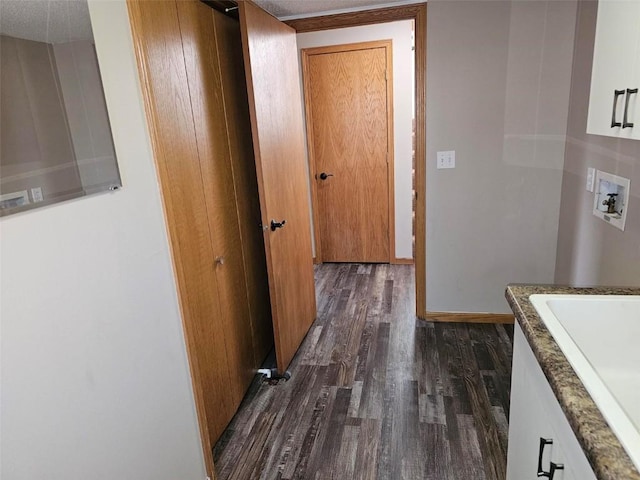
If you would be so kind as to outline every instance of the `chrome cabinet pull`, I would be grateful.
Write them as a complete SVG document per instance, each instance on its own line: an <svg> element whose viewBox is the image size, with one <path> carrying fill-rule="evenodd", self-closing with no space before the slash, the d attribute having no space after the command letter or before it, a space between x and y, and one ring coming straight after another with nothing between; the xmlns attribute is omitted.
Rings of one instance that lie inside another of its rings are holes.
<svg viewBox="0 0 640 480"><path fill-rule="evenodd" d="M628 108L630 96L638 93L638 88L634 88L636 89L626 89L625 107L624 110L622 128L631 128L635 125L634 124L633 122L628 122Z"/></svg>
<svg viewBox="0 0 640 480"><path fill-rule="evenodd" d="M625 90L614 90L614 96L612 113L611 128L618 127L622 126L622 123L616 121L616 117L618 98L621 95L625 94Z"/></svg>

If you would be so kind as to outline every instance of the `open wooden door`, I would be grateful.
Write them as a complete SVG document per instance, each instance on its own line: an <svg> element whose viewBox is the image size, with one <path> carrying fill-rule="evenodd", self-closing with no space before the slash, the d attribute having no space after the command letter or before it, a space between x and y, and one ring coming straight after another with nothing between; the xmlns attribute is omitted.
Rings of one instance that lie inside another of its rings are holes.
<svg viewBox="0 0 640 480"><path fill-rule="evenodd" d="M312 256L309 207L309 189L306 175L303 118L300 91L295 30L282 23L249 1L240 1L239 5L241 29L252 129L270 293L278 372L284 373L316 316L316 308Z"/></svg>

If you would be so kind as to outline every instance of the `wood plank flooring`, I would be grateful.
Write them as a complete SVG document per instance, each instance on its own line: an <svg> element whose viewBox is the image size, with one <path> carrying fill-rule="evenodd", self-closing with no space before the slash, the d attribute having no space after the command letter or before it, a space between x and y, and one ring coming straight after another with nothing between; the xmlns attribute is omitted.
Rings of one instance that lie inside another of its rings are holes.
<svg viewBox="0 0 640 480"><path fill-rule="evenodd" d="M510 377L513 329L510 325L450 324L424 322L415 318L414 271L411 265L322 264L315 268L318 316L290 368L292 379L272 384L258 380L253 384L237 414L213 450L218 480L279 479L356 479L501 480L505 479Z"/></svg>

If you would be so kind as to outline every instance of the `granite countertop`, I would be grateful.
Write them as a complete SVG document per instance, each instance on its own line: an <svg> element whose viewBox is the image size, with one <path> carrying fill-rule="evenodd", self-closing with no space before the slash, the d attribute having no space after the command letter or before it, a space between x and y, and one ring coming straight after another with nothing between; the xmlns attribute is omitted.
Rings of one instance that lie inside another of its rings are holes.
<svg viewBox="0 0 640 480"><path fill-rule="evenodd" d="M505 295L533 351L596 475L599 480L640 480L640 475L618 439L612 431L596 405L528 299L533 294L636 295L640 295L640 288L609 288L605 287L587 288L577 288L548 285L520 285L514 284L508 286Z"/></svg>

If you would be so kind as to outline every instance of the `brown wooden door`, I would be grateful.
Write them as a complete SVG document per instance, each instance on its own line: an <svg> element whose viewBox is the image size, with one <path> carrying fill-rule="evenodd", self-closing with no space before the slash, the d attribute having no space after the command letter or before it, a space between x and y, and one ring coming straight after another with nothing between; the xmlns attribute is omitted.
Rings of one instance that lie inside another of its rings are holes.
<svg viewBox="0 0 640 480"><path fill-rule="evenodd" d="M265 245L278 370L283 374L315 318L316 312L308 201L309 195L305 164L303 120L300 92L295 31L248 1L239 2L242 37L257 175ZM271 220L278 222L287 221L281 228L270 229Z"/></svg>
<svg viewBox="0 0 640 480"><path fill-rule="evenodd" d="M225 340L225 348L230 376L230 381L225 389L230 398L229 404L235 407L239 405L255 374L251 324L241 236L225 111L217 39L219 35L215 28L214 18L223 14L198 1L176 1L182 39L184 56L200 166L211 240L215 257L212 267L215 271L221 315L216 324ZM236 411L233 407L225 416L227 423ZM215 438L219 437L220 432L213 432ZM229 53L222 50L221 55Z"/></svg>
<svg viewBox="0 0 640 480"><path fill-rule="evenodd" d="M305 49L303 54L307 127L310 155L317 198L316 212L321 260L331 262L389 262L394 253L393 204L392 158L391 41Z"/></svg>
<svg viewBox="0 0 640 480"><path fill-rule="evenodd" d="M238 20L213 10L222 86L222 93L224 100L237 207L241 233L253 337L253 348L254 364L259 367L274 345L266 262L263 239L259 227L261 220L256 171L251 134L251 127L242 52L240 27Z"/></svg>

